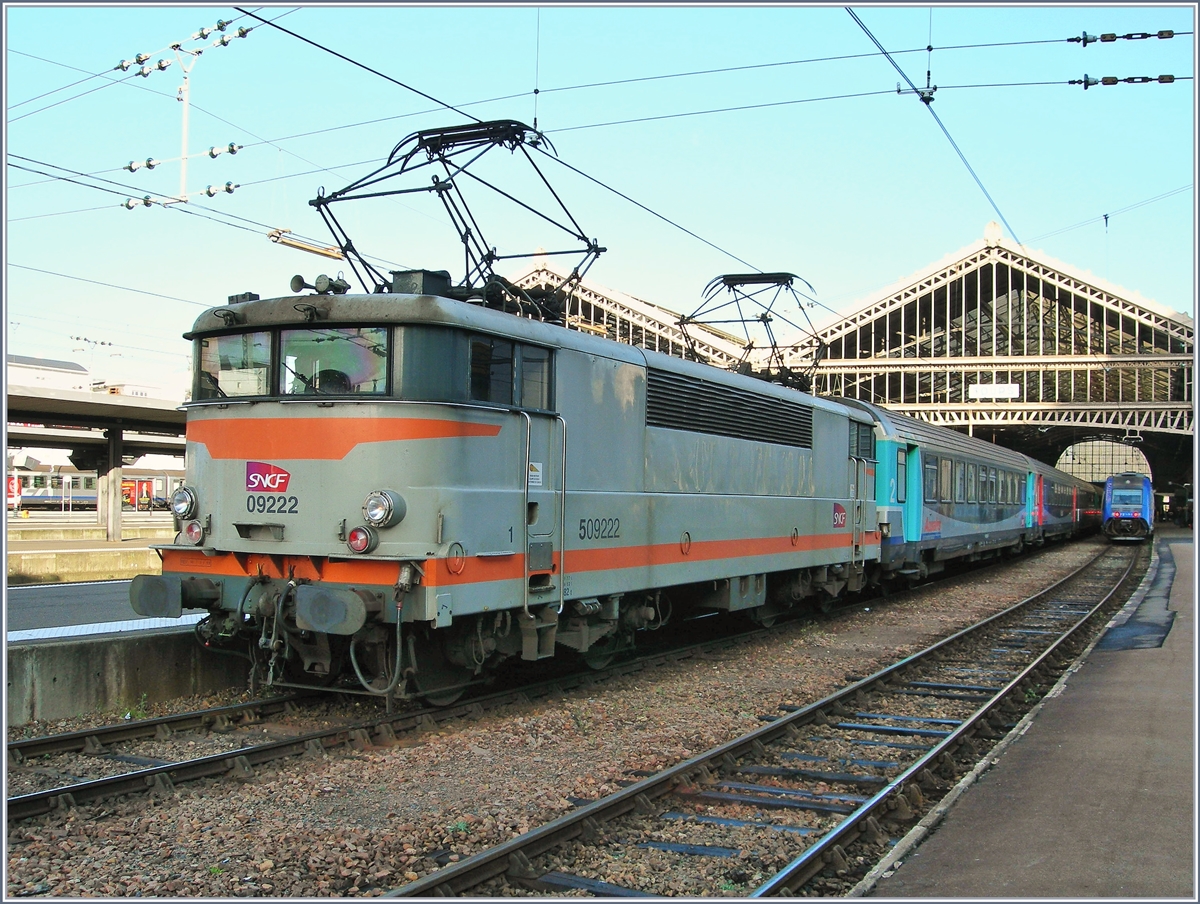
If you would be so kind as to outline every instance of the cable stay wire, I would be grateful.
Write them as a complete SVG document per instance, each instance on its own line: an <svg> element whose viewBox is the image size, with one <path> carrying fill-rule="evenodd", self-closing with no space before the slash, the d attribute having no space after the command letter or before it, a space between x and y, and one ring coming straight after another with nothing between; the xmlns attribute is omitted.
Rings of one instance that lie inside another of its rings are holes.
<svg viewBox="0 0 1200 904"><path fill-rule="evenodd" d="M239 12L249 16L309 45L321 50L416 94L478 123L482 120L456 107L417 89L328 47L314 41L262 17L238 7L233 8Z"/></svg>
<svg viewBox="0 0 1200 904"><path fill-rule="evenodd" d="M110 204L100 206L66 211L62 211L40 214L22 217L11 217L6 221L10 223L51 217L69 215L73 215L104 210L112 210L113 206Z"/></svg>
<svg viewBox="0 0 1200 904"><path fill-rule="evenodd" d="M209 220L219 224L261 235L260 229L270 232L274 226L228 212L205 207L195 209L176 204L169 205L161 204L164 208ZM97 179L125 190L119 191L87 183L9 162L9 167L46 176L57 181L64 181L84 187L128 198L130 191L138 191L125 184L106 179ZM55 168L86 178L96 178L83 173L53 164L10 153L9 156L44 166ZM373 255L365 255L371 259L390 266L403 267L400 263ZM319 242L318 239L297 233L292 233L296 238L315 243ZM237 220L260 228L255 230L227 220Z"/></svg>
<svg viewBox="0 0 1200 904"><path fill-rule="evenodd" d="M932 96L922 93L903 70L850 7L845 7L848 13L912 89L913 93L921 99L978 186L1017 243L1023 247L1019 238L953 138L931 105Z"/></svg>
<svg viewBox="0 0 1200 904"><path fill-rule="evenodd" d="M134 293L182 302L188 304L207 308L213 305L184 298L104 282L19 264L6 260L6 266L66 279L78 281Z"/></svg>
<svg viewBox="0 0 1200 904"><path fill-rule="evenodd" d="M809 98L805 98L763 103L659 115L564 127L544 131L547 135L583 130L674 119L718 114L836 100L841 100L894 94L892 89Z"/></svg>
<svg viewBox="0 0 1200 904"><path fill-rule="evenodd" d="M1082 227L1106 221L1107 219L1168 198L1193 189L1193 184L1181 186L1153 197L1136 202L1125 207L1092 217L1081 222L1033 237L1030 241L1035 242L1066 233Z"/></svg>
<svg viewBox="0 0 1200 904"><path fill-rule="evenodd" d="M703 237L684 226L632 198L626 194L538 147L534 149L550 159L578 175L588 180L697 240L711 248L746 266L759 273L765 272L762 269ZM816 299L809 299L832 313L839 313Z"/></svg>
<svg viewBox="0 0 1200 904"><path fill-rule="evenodd" d="M23 327L27 330L51 334L60 339L63 337L61 319L39 317L26 313L11 315L8 322L11 326ZM115 342L108 342L104 345L114 348L153 354L189 362L191 358L191 351L169 351L162 347L152 347L132 345ZM94 321L87 321L90 325L89 330L103 331L112 328L111 321L106 323ZM34 320L42 320L57 324L57 327L47 327L28 322ZM145 333L138 334L152 339L159 338ZM12 316L20 317L20 320L13 320ZM124 357L118 353L115 357ZM129 335L125 331L121 335Z"/></svg>
<svg viewBox="0 0 1200 904"><path fill-rule="evenodd" d="M92 79L108 75L113 70L109 69L102 72L89 75L84 78L52 90L43 93L19 102L9 105L7 109L11 111L24 105L79 85L89 81ZM13 50L11 52L37 59L41 59L32 55Z"/></svg>

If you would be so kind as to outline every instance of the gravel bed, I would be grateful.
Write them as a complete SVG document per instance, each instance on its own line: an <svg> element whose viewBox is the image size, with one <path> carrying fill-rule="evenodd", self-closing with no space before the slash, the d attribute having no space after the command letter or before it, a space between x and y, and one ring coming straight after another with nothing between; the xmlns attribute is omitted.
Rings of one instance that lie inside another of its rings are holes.
<svg viewBox="0 0 1200 904"><path fill-rule="evenodd" d="M208 780L182 785L173 797L138 796L36 817L8 827L7 895L192 897L376 895L538 826L573 808L568 798L596 799L617 790L634 770L656 771L759 727L759 715L806 704L1031 594L1089 560L1102 540L1084 540L1011 563L1002 573L955 579L919 591L871 602L830 622L780 625L764 639L715 655L682 661L407 737L392 747L311 754L264 766L250 781ZM694 884L674 856L649 850L626 865L628 883L666 894L687 895ZM728 894L740 894L767 875L783 844L754 832L744 848L758 853L744 862L693 863L687 870L729 870ZM15 736L86 728L86 719L22 727ZM179 701L180 712L232 700ZM815 814L796 814L793 825L822 825ZM669 840L673 832L657 821L647 827ZM490 894L525 894L497 886Z"/></svg>

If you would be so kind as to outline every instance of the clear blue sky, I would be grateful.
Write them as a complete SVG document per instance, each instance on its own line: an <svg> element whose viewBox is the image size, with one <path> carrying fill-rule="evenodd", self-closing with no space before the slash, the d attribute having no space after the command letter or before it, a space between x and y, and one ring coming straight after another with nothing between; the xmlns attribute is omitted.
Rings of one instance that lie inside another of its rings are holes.
<svg viewBox="0 0 1200 904"><path fill-rule="evenodd" d="M77 360L103 378L178 383L189 351L181 336L200 311L238 292L284 295L292 274L336 273L341 264L269 243L267 229L284 227L324 245L333 241L308 199L362 177L411 131L468 121L416 91L485 119L537 120L563 161L706 240L702 241L554 162L543 170L584 231L606 247L589 280L679 311L693 311L712 277L753 268L801 274L829 307L850 314L880 289L979 239L998 215L924 105L910 93L896 95L899 74L842 6L692 7L244 7L411 87L411 91L226 7L5 6L6 324L9 352ZM855 7L855 12L915 84L939 86L932 106L1018 238L1029 247L1180 311L1195 315L1195 36L1080 45L1066 40L1087 33L1194 32L1195 5L1122 7ZM412 194L402 199L342 205L335 211L360 249L389 266L464 271L458 238L433 198ZM120 206L127 197L179 193L181 137L180 68L169 45L206 49L191 70L188 192L231 181L241 186L231 195L193 196L186 210ZM489 241L503 253L564 246L561 234L534 228L484 195L468 196ZM493 151L491 175L532 198L524 162ZM223 48L189 37L221 19L256 28ZM111 69L140 51L173 64L144 78ZM1084 77L1187 76L1173 84L1067 85ZM152 171L126 172L123 165L150 156L163 162ZM232 142L244 149L211 159L203 151Z"/></svg>

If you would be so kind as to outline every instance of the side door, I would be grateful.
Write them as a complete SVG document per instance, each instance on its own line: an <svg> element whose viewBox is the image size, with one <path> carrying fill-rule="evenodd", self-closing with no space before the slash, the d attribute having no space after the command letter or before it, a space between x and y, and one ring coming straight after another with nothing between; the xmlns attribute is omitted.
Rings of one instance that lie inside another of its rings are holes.
<svg viewBox="0 0 1200 904"><path fill-rule="evenodd" d="M524 494L526 535L525 577L529 603L540 604L557 601L561 612L563 600L562 562L565 539L564 532L567 425L562 416L556 413L553 395L553 360L551 350L542 347L519 344L514 348L514 401L521 406L527 429Z"/></svg>

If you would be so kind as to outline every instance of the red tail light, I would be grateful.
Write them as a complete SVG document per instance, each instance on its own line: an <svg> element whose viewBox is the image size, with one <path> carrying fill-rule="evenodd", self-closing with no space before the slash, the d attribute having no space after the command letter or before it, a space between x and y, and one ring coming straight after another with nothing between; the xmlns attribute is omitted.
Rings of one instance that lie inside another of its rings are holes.
<svg viewBox="0 0 1200 904"><path fill-rule="evenodd" d="M358 526L350 531L347 538L347 545L353 552L360 553L364 553L369 552L375 548L377 541L377 536L373 530L366 526Z"/></svg>

